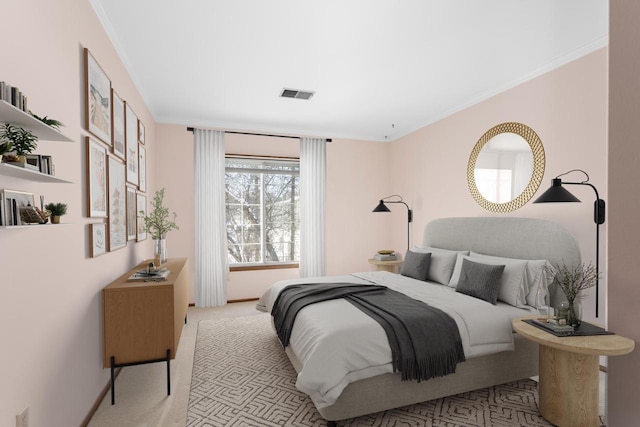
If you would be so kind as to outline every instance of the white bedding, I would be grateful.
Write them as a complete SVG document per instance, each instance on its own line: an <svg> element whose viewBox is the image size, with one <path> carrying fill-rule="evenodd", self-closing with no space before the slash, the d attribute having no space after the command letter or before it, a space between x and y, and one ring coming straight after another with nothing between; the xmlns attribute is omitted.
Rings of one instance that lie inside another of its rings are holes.
<svg viewBox="0 0 640 427"><path fill-rule="evenodd" d="M290 348L303 365L296 382L296 387L310 396L319 409L332 405L350 382L386 373L392 372L391 353L385 332L377 322L345 300L333 300L310 305L300 311L295 321L290 341ZM474 357L514 349L511 324L512 319L537 312L533 308L523 309L500 303L495 306L482 300L458 293L453 288L430 282L425 282L385 271L375 271L349 275L280 281L272 285L259 300L257 309L270 312L280 290L289 285L299 283L342 282L383 285L442 310L454 319L459 329L466 358Z"/></svg>

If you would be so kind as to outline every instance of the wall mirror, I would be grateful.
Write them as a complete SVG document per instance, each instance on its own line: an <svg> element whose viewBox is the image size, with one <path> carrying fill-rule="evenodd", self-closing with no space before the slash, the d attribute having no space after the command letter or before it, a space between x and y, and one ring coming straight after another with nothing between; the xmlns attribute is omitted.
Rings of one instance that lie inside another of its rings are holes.
<svg viewBox="0 0 640 427"><path fill-rule="evenodd" d="M545 161L544 149L540 139L533 129L521 123L507 122L495 126L486 132L478 141L474 147L470 156L467 169L467 180L471 194L479 205L492 212L503 213L509 212L517 209L524 205L536 192L544 175Z"/></svg>

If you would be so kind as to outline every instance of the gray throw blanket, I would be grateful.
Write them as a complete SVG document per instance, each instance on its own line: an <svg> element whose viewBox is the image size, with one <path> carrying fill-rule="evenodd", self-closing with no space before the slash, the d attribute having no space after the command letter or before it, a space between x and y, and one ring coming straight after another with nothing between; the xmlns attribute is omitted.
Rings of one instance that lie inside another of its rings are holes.
<svg viewBox="0 0 640 427"><path fill-rule="evenodd" d="M443 311L383 286L344 284L324 284L313 284L291 285L281 291L273 306L272 314L278 335L284 347L288 345L295 318L300 309L310 304L340 298L345 299L378 322L385 330L392 353L392 363L394 372L400 372L402 380L415 380L420 381L456 372L456 364L465 360L461 339L455 321Z"/></svg>

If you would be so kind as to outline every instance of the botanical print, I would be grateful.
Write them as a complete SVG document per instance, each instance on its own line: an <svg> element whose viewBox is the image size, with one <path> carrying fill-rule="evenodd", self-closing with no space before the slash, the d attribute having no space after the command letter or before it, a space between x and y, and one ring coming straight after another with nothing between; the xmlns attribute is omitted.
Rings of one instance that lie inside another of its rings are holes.
<svg viewBox="0 0 640 427"><path fill-rule="evenodd" d="M112 251L126 246L127 238L127 231L126 224L127 216L126 207L125 164L113 157L109 157L109 250Z"/></svg>
<svg viewBox="0 0 640 427"><path fill-rule="evenodd" d="M112 91L113 97L113 153L122 159L125 159L125 112L124 103L114 90Z"/></svg>
<svg viewBox="0 0 640 427"><path fill-rule="evenodd" d="M88 159L87 163L88 175L88 191L89 195L88 200L88 217L107 217L107 193L106 172L107 168L106 159L106 148L100 143L88 137L87 138L87 147Z"/></svg>
<svg viewBox="0 0 640 427"><path fill-rule="evenodd" d="M96 136L106 142L111 143L111 82L87 49L85 49L86 85L86 109L88 130Z"/></svg>
<svg viewBox="0 0 640 427"><path fill-rule="evenodd" d="M140 191L146 192L146 149L141 144L139 147L139 187Z"/></svg>
<svg viewBox="0 0 640 427"><path fill-rule="evenodd" d="M137 198L135 189L127 186L126 190L127 194L126 198L127 212L127 240L135 240L137 236L137 213L136 208L137 202Z"/></svg>
<svg viewBox="0 0 640 427"><path fill-rule="evenodd" d="M125 122L126 130L126 155L127 171L126 176L127 182L138 186L138 119L134 112L128 104L126 104L126 118Z"/></svg>
<svg viewBox="0 0 640 427"><path fill-rule="evenodd" d="M146 202L146 196L139 193L137 195L137 241L146 240L147 236L144 219L147 213Z"/></svg>
<svg viewBox="0 0 640 427"><path fill-rule="evenodd" d="M90 224L91 253L91 257L96 257L105 253L106 251L106 234L105 230L106 226L103 222L102 224Z"/></svg>

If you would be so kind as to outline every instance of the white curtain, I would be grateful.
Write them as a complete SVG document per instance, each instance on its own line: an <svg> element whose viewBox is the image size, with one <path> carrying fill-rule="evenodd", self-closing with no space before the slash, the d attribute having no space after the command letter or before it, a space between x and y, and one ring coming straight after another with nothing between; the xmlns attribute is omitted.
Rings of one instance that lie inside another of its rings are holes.
<svg viewBox="0 0 640 427"><path fill-rule="evenodd" d="M301 224L300 269L300 278L313 277L325 275L325 221L326 177L326 143L325 139L307 138L301 138L300 145L300 220Z"/></svg>
<svg viewBox="0 0 640 427"><path fill-rule="evenodd" d="M227 246L225 208L225 145L224 132L210 130L194 129L194 136L195 204L195 298L197 307L220 306L226 304L227 296Z"/></svg>

